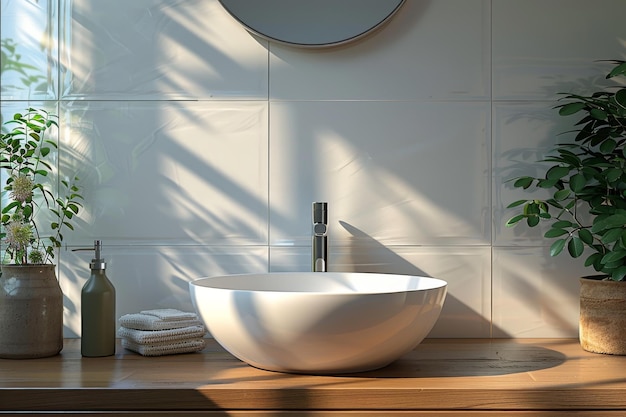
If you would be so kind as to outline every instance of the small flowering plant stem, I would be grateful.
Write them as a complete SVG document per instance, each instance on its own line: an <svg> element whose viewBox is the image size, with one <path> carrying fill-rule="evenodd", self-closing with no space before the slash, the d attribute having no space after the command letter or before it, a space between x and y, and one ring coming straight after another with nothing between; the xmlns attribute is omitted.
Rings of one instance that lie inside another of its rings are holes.
<svg viewBox="0 0 626 417"><path fill-rule="evenodd" d="M550 189L552 197L545 200L527 199L514 201L506 208L514 208L519 212L507 221L507 226L514 226L523 221L530 227L534 227L544 220L552 224L543 237L554 240L550 248L551 255L556 256L566 249L570 256L576 258L582 256L586 250L589 254L584 263L614 281L626 281L626 88L623 84L614 86L614 91L600 91L589 96L566 94L563 99L565 103L557 106L560 116L567 116L582 113L582 117L576 124L576 135L573 142L558 144L554 150L541 161L550 165L544 177L523 176L513 179L513 187L524 189ZM613 68L605 78L610 79L617 77L626 78L626 61L615 60Z"/></svg>
<svg viewBox="0 0 626 417"><path fill-rule="evenodd" d="M41 109L28 108L26 112L15 114L12 119L2 124L11 130L0 136L0 169L4 171L2 177L5 182L2 194L2 201L0 238L2 239L2 263L11 262L18 264L46 264L54 258L56 248L61 246L64 229L74 230L73 220L83 206L76 177L72 181L60 180L57 186L58 192L55 196L50 174L54 172L54 166L49 160L53 155L52 150L57 148L56 142L47 138L48 129L58 128L57 117ZM50 234L45 236L38 222L51 218L40 212L48 210L52 220L46 229Z"/></svg>

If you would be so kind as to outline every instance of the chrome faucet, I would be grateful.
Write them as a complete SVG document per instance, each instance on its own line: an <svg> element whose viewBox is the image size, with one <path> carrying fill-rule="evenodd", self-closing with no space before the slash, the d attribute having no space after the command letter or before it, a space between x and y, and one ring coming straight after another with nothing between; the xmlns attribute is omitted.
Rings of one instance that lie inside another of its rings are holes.
<svg viewBox="0 0 626 417"><path fill-rule="evenodd" d="M327 223L327 202L314 202L312 208L313 222L312 245L312 268L313 272L327 272L327 232L328 228Z"/></svg>

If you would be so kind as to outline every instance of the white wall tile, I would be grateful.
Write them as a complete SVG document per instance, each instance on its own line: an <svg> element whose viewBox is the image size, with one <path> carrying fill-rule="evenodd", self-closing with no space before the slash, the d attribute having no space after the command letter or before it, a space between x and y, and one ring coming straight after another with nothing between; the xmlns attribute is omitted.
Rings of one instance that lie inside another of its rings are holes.
<svg viewBox="0 0 626 417"><path fill-rule="evenodd" d="M111 246L104 241L102 255L107 263L106 273L116 290L116 319L122 315L157 308L176 308L185 311L194 311L188 289L188 282L202 277L238 273L253 273L266 272L268 255L266 247L218 247L196 246L173 247ZM82 288L90 275L89 263L93 255L88 252L78 252L62 251L60 257L62 261L59 276L60 283L65 296L65 306L64 317L66 337L74 337L80 334L81 307L80 302Z"/></svg>
<svg viewBox="0 0 626 417"><path fill-rule="evenodd" d="M491 256L490 247L433 247L385 246L372 241L368 244L358 241L347 247L329 247L329 271L403 274L432 277L442 279L448 283L448 292L441 316L428 337L489 337L491 329L491 278L490 274ZM311 271L311 247L284 247L271 247L270 254L271 270L276 272L283 271Z"/></svg>
<svg viewBox="0 0 626 417"><path fill-rule="evenodd" d="M454 245L485 244L489 242L489 145L489 111L487 103L345 102L272 102L270 130L270 206L271 243L275 245L308 244L310 237L311 201L328 201L332 232L330 238L334 244L343 244L355 237L349 227L356 228L382 244L389 245L440 244Z"/></svg>
<svg viewBox="0 0 626 417"><path fill-rule="evenodd" d="M269 246L269 272L305 272L312 271L312 251L311 246ZM328 260L330 265L333 265L335 254L334 250L330 250Z"/></svg>
<svg viewBox="0 0 626 417"><path fill-rule="evenodd" d="M5 100L52 100L57 98L57 75L58 35L57 14L58 4L57 0L41 0L37 1L21 0L1 0L0 7L3 21L0 25L0 38L2 42L2 71L0 75L0 99Z"/></svg>
<svg viewBox="0 0 626 417"><path fill-rule="evenodd" d="M494 248L493 261L493 315L494 337L519 337L526 338L549 337L577 337L578 333L579 277L592 274L588 269L584 268L582 259L572 259L565 253L555 257L550 257L548 248Z"/></svg>
<svg viewBox="0 0 626 417"><path fill-rule="evenodd" d="M251 38L225 11L216 0L193 0L173 2L165 0L108 0L60 0L64 2L62 56L64 71L62 90L64 98L143 100L148 99L199 99L232 98L262 99L267 97L267 46Z"/></svg>
<svg viewBox="0 0 626 417"><path fill-rule="evenodd" d="M625 59L624 48L626 41L626 26L623 18L626 14L626 3L622 0L597 0L592 2L584 0L492 0L493 86L493 99L553 99L557 93L564 92L585 93L596 90L603 79L607 66L593 61L600 60Z"/></svg>
<svg viewBox="0 0 626 417"><path fill-rule="evenodd" d="M312 51L274 44L270 44L270 98L275 99L310 99L317 100L346 99L358 100L421 99L483 99L489 96L489 0L444 0L430 1L408 0L390 22L375 33L354 44L343 47Z"/></svg>
<svg viewBox="0 0 626 417"><path fill-rule="evenodd" d="M261 102L72 102L64 109L63 120L68 133L63 138L62 172L76 170L80 179L86 204L79 229L68 243L82 245L98 237L112 243L191 244L267 244L267 104Z"/></svg>

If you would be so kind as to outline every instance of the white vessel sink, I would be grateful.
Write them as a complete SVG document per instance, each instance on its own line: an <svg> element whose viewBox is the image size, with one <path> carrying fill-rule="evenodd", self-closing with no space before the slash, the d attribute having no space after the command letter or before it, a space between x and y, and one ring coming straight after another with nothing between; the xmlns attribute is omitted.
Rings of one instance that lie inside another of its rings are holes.
<svg viewBox="0 0 626 417"><path fill-rule="evenodd" d="M202 278L189 283L190 293L195 309L215 340L231 354L255 367L267 370L295 373L328 374L359 372L384 367L414 348L425 338L439 317L446 294L447 282L438 279L417 276L361 273L305 272L231 275Z"/></svg>

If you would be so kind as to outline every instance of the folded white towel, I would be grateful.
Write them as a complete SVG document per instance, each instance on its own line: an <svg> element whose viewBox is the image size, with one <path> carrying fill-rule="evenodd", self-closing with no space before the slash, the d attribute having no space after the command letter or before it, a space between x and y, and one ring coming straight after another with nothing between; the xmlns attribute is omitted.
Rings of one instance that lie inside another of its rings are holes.
<svg viewBox="0 0 626 417"><path fill-rule="evenodd" d="M201 325L199 326L190 326L181 328L161 330L140 330L127 328L123 326L118 329L117 336L121 338L127 339L132 342L140 344L148 344L161 343L184 340L188 339L201 338L206 334L205 328Z"/></svg>
<svg viewBox="0 0 626 417"><path fill-rule="evenodd" d="M133 313L121 316L119 320L120 325L127 328L141 330L161 330L187 327L192 326L199 326L203 324L194 313L186 313L185 317L190 317L189 319L169 320L164 320L154 315L139 313Z"/></svg>
<svg viewBox="0 0 626 417"><path fill-rule="evenodd" d="M142 344L138 344L123 338L121 341L122 347L140 354L144 356L158 356L185 353L189 353L201 351L205 346L207 342L203 339L191 339L159 344L150 344L146 345Z"/></svg>
<svg viewBox="0 0 626 417"><path fill-rule="evenodd" d="M197 314L190 312L186 312L170 308L165 309L161 309L145 310L139 312L146 315L155 316L162 320L167 321L177 321L184 320L197 319Z"/></svg>

